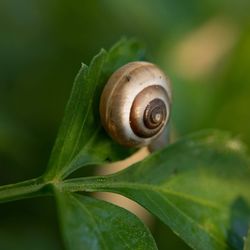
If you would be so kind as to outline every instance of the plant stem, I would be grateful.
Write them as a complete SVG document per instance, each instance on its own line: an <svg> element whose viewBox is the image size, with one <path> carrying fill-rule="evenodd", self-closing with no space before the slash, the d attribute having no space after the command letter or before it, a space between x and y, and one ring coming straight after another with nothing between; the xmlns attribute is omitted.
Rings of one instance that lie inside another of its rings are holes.
<svg viewBox="0 0 250 250"><path fill-rule="evenodd" d="M59 190L69 192L76 192L80 191L91 192L105 190L109 188L112 184L112 179L111 181L110 176L94 176L90 177L84 177L69 179L57 184L58 191Z"/></svg>
<svg viewBox="0 0 250 250"><path fill-rule="evenodd" d="M50 193L49 189L44 188L49 185L47 184L49 183L45 183L41 177L37 177L39 178L36 178L21 182L13 184L5 185L0 187L0 203L8 202L10 201L28 198L45 195Z"/></svg>

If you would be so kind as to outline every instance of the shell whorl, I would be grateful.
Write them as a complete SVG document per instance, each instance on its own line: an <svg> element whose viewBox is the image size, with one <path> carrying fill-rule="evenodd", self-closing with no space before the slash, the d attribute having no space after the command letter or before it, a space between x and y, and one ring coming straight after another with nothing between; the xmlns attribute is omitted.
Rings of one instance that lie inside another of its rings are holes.
<svg viewBox="0 0 250 250"><path fill-rule="evenodd" d="M118 69L110 78L103 91L100 103L100 114L102 123L105 129L114 140L123 145L128 146L134 146L138 147L150 144L152 140L153 140L161 134L169 120L172 96L171 95L170 81L161 70L152 63L144 62L131 62Z"/></svg>

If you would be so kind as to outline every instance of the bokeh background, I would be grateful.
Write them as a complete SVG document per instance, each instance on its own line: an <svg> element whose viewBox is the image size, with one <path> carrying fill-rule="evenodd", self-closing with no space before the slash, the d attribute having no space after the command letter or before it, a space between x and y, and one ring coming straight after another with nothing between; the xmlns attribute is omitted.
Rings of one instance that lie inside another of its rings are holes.
<svg viewBox="0 0 250 250"><path fill-rule="evenodd" d="M0 0L0 181L1 185L34 177L44 172L74 77L82 62L88 63L101 47L108 48L123 36L138 38L147 45L150 60L160 65L169 75L173 82L174 100L172 120L175 134L179 136L205 128L217 128L231 131L235 136L239 136L246 144L250 145L250 0L206 0L202 1L146 0L98 0L85 1L75 0ZM62 241L59 231L54 200L50 198L39 198L0 205L0 249L8 250L23 249L63 249ZM158 222L154 230L160 249L184 249L186 245Z"/></svg>

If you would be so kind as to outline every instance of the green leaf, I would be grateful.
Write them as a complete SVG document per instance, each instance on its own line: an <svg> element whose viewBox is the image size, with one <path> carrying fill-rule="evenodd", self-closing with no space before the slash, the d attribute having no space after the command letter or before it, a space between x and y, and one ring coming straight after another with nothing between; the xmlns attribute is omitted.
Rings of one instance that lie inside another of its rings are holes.
<svg viewBox="0 0 250 250"><path fill-rule="evenodd" d="M131 150L125 149L118 145L109 138L102 128L99 116L99 99L103 88L109 77L117 68L130 61L142 59L143 51L140 44L133 40L122 40L108 52L102 50L98 55L94 57L89 67L83 64L75 80L62 123L50 158L49 165L45 178L49 180L64 178L72 172L85 165L96 164L101 164L108 160L118 160L123 158L130 154Z"/></svg>
<svg viewBox="0 0 250 250"><path fill-rule="evenodd" d="M124 209L103 201L97 200L92 198L74 194L57 192L56 194L62 229L67 249L74 250L92 250L105 249L109 250L116 249L140 249L144 250L151 249L157 249L153 238L149 231L137 217Z"/></svg>
<svg viewBox="0 0 250 250"><path fill-rule="evenodd" d="M245 154L244 147L237 140L232 138L226 133L211 131L197 134L188 137L164 149L153 154L146 159L117 174L102 177L80 178L69 181L64 184L67 189L71 186L72 191L80 190L91 191L106 191L119 193L138 202L158 217L166 224L189 245L196 249L226 249L230 248L243 249L243 237L245 237L250 220L250 163Z"/></svg>
<svg viewBox="0 0 250 250"><path fill-rule="evenodd" d="M245 241L244 248L244 250L250 250L250 231L249 229L247 237Z"/></svg>

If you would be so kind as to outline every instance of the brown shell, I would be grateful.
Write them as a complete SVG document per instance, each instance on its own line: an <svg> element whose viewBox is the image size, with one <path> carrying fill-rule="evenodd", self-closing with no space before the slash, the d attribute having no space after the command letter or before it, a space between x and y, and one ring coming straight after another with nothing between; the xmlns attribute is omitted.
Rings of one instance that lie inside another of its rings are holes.
<svg viewBox="0 0 250 250"><path fill-rule="evenodd" d="M112 74L105 87L101 96L100 107L100 111L101 121L108 134L116 141L120 144L127 146L133 146L140 147L149 144L159 136L167 125L169 121L172 97L170 83L169 79L158 67L151 63L147 62L132 62L125 65Z"/></svg>

